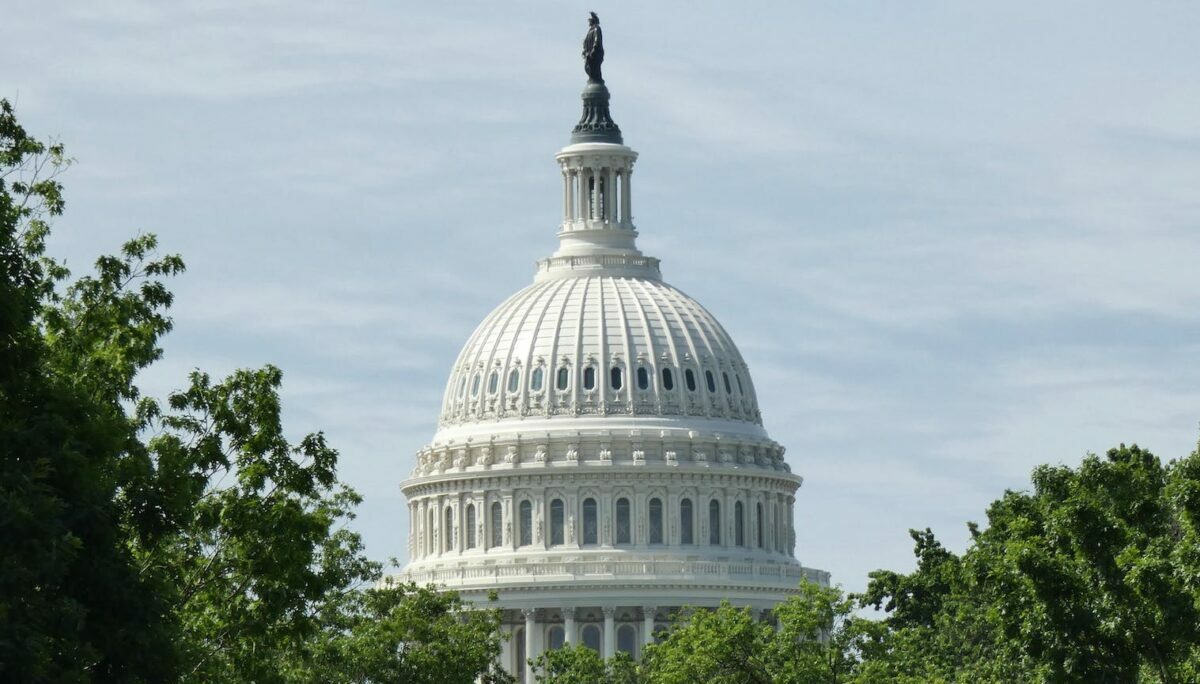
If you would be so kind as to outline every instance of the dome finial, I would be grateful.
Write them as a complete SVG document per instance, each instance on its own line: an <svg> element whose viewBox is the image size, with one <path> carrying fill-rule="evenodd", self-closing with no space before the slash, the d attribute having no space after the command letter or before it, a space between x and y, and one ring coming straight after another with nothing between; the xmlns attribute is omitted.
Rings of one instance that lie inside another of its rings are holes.
<svg viewBox="0 0 1200 684"><path fill-rule="evenodd" d="M609 111L610 94L604 83L601 71L601 67L604 57L603 37L598 17L594 12L590 12L588 30L583 42L584 70L588 77L588 81L582 93L583 111L581 119L573 129L571 139L572 144L594 142L624 144L619 127L613 120Z"/></svg>
<svg viewBox="0 0 1200 684"><path fill-rule="evenodd" d="M604 83L601 73L601 67L604 57L604 52L602 31L599 24L599 19L595 12L590 12L588 21L589 27L583 43L583 56L585 63L585 72L588 76L589 83Z"/></svg>

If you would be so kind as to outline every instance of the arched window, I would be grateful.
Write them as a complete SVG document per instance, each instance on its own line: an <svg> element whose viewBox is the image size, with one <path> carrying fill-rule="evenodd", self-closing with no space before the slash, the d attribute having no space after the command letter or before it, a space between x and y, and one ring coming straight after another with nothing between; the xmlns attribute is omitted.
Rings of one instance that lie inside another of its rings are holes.
<svg viewBox="0 0 1200 684"><path fill-rule="evenodd" d="M542 390L543 379L544 373L543 368L539 367L534 369L531 375L530 386L531 390L536 392Z"/></svg>
<svg viewBox="0 0 1200 684"><path fill-rule="evenodd" d="M653 544L663 544L663 518L662 501L658 498L650 498L648 505L648 543Z"/></svg>
<svg viewBox="0 0 1200 684"><path fill-rule="evenodd" d="M581 641L584 646L598 653L601 651L601 631L599 626L594 624L588 624L583 627Z"/></svg>
<svg viewBox="0 0 1200 684"><path fill-rule="evenodd" d="M495 394L498 388L499 374L498 370L494 370L489 374L488 387L488 394Z"/></svg>
<svg viewBox="0 0 1200 684"><path fill-rule="evenodd" d="M632 657L636 657L636 646L637 640L636 635L636 631L633 625L626 624L620 626L617 631L617 650L626 653Z"/></svg>
<svg viewBox="0 0 1200 684"><path fill-rule="evenodd" d="M689 391L696 391L696 382L694 373L692 369L685 369L685 385Z"/></svg>
<svg viewBox="0 0 1200 684"><path fill-rule="evenodd" d="M463 376L460 381L457 394L459 398L463 398L465 396L467 377Z"/></svg>
<svg viewBox="0 0 1200 684"><path fill-rule="evenodd" d="M518 391L519 385L520 373L518 369L514 369L510 371L508 380L507 391L511 393Z"/></svg>
<svg viewBox="0 0 1200 684"><path fill-rule="evenodd" d="M616 500L615 512L616 544L627 544L631 543L631 516L629 499L623 497Z"/></svg>
<svg viewBox="0 0 1200 684"><path fill-rule="evenodd" d="M721 526L720 503L716 499L710 500L709 511L709 545L721 545Z"/></svg>
<svg viewBox="0 0 1200 684"><path fill-rule="evenodd" d="M744 391L741 379L740 378L740 374L735 374L735 378L738 389L739 395L744 395Z"/></svg>
<svg viewBox="0 0 1200 684"><path fill-rule="evenodd" d="M727 394L732 394L731 383L727 372L722 372L722 376L724 388Z"/></svg>
<svg viewBox="0 0 1200 684"><path fill-rule="evenodd" d="M619 391L622 387L623 381L621 368L615 366L610 369L610 386L615 391Z"/></svg>
<svg viewBox="0 0 1200 684"><path fill-rule="evenodd" d="M520 535L519 544L522 546L533 544L532 502L525 500L520 503L519 509Z"/></svg>
<svg viewBox="0 0 1200 684"><path fill-rule="evenodd" d="M637 370L637 384L639 389L644 390L648 389L649 383L649 373L645 367L639 367Z"/></svg>
<svg viewBox="0 0 1200 684"><path fill-rule="evenodd" d="M744 514L743 505L741 501L737 501L734 506L735 538L735 545L740 547L745 545Z"/></svg>
<svg viewBox="0 0 1200 684"><path fill-rule="evenodd" d="M466 547L470 549L476 547L477 540L476 535L476 513L474 504L468 504L466 511Z"/></svg>
<svg viewBox="0 0 1200 684"><path fill-rule="evenodd" d="M443 550L446 552L453 550L453 508L447 507L444 512L444 519Z"/></svg>
<svg viewBox="0 0 1200 684"><path fill-rule="evenodd" d="M471 396L477 396L479 391L481 380L481 375L477 372L473 377L472 381L471 392Z"/></svg>
<svg viewBox="0 0 1200 684"><path fill-rule="evenodd" d="M550 545L560 545L564 544L564 504L562 499L555 499L551 501L550 510Z"/></svg>
<svg viewBox="0 0 1200 684"><path fill-rule="evenodd" d="M525 683L525 678L526 660L524 630L523 628L518 628L514 633L513 639L515 648L513 649L514 655L514 665L512 670L516 675L516 681L520 683Z"/></svg>
<svg viewBox="0 0 1200 684"><path fill-rule="evenodd" d="M588 365L583 372L583 390L593 390L595 387L596 372L594 367Z"/></svg>
<svg viewBox="0 0 1200 684"><path fill-rule="evenodd" d="M549 649L554 650L562 648L565 640L565 631L562 626L554 625L548 631L548 641Z"/></svg>
<svg viewBox="0 0 1200 684"><path fill-rule="evenodd" d="M765 546L763 530L764 522L764 509L761 502L756 504L756 544L759 548L763 548Z"/></svg>
<svg viewBox="0 0 1200 684"><path fill-rule="evenodd" d="M598 527L597 504L595 498L588 498L583 501L582 508L583 529L582 538L583 545L593 545L598 543Z"/></svg>
<svg viewBox="0 0 1200 684"><path fill-rule="evenodd" d="M503 515L501 503L497 501L491 504L490 536L491 536L490 547L500 547L503 543Z"/></svg>
<svg viewBox="0 0 1200 684"><path fill-rule="evenodd" d="M680 501L680 518L681 544L686 545L690 545L694 543L693 527L693 506L690 498L685 498Z"/></svg>
<svg viewBox="0 0 1200 684"><path fill-rule="evenodd" d="M561 391L568 389L569 385L569 370L565 367L559 369L557 373L557 389Z"/></svg>
<svg viewBox="0 0 1200 684"><path fill-rule="evenodd" d="M662 371L663 388L666 390L673 390L674 387L672 370L669 368L663 368Z"/></svg>
<svg viewBox="0 0 1200 684"><path fill-rule="evenodd" d="M709 392L711 393L715 393L717 389L713 373L710 370L706 370L705 373L706 384Z"/></svg>

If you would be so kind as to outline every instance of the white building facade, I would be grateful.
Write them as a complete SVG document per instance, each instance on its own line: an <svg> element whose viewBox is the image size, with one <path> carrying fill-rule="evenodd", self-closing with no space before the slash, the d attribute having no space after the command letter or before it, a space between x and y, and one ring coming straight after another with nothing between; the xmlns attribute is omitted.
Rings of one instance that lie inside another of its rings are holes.
<svg viewBox="0 0 1200 684"><path fill-rule="evenodd" d="M764 429L749 369L730 337L708 310L662 280L658 259L641 254L634 241L632 171L637 154L625 144L609 113L609 94L603 83L589 83L583 92L584 116L557 157L564 185L558 250L538 263L533 284L510 297L483 320L459 354L446 389L437 432L402 487L410 510L409 562L399 579L445 586L482 606L496 590L508 633L503 665L524 681L531 681L525 660L567 642L589 645L607 657L622 649L636 656L679 607L715 607L724 599L769 615L769 609L795 591L801 579L828 585L828 573L804 567L795 559L794 501L802 479L784 462L784 450Z"/></svg>

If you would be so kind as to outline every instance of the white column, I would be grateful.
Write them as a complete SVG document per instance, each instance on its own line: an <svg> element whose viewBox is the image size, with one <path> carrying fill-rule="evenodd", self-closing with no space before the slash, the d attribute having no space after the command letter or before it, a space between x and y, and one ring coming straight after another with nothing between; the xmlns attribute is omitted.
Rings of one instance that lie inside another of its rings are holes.
<svg viewBox="0 0 1200 684"><path fill-rule="evenodd" d="M627 223L631 221L631 191L630 174L632 169L627 167L621 175L622 184L622 204L623 222Z"/></svg>
<svg viewBox="0 0 1200 684"><path fill-rule="evenodd" d="M567 644L575 644L575 609L572 607L565 607L561 609L564 620L564 642Z"/></svg>
<svg viewBox="0 0 1200 684"><path fill-rule="evenodd" d="M614 181L615 177L614 170L610 167L605 169L604 174L605 181L604 190L604 207L605 221L612 224L616 219L615 204L616 190Z"/></svg>
<svg viewBox="0 0 1200 684"><path fill-rule="evenodd" d="M502 634L510 637L501 640L500 662L504 671L510 670L506 664L512 662L512 651L515 647L511 642L511 637L513 630L511 626L507 625L501 625L500 629Z"/></svg>
<svg viewBox="0 0 1200 684"><path fill-rule="evenodd" d="M564 224L569 223L571 216L571 179L569 169L564 166L563 171L564 188L563 207L563 218Z"/></svg>
<svg viewBox="0 0 1200 684"><path fill-rule="evenodd" d="M603 657L606 659L612 658L615 653L615 607L603 607L602 612L604 619L604 631L602 649Z"/></svg>
<svg viewBox="0 0 1200 684"><path fill-rule="evenodd" d="M655 615L657 608L656 606L643 606L643 643L647 645L653 643L653 638Z"/></svg>
<svg viewBox="0 0 1200 684"><path fill-rule="evenodd" d="M521 665L525 668L525 681L531 683L534 681L533 671L529 661L537 657L535 650L535 645L536 609L530 608L521 610L525 620L525 653L527 661Z"/></svg>
<svg viewBox="0 0 1200 684"><path fill-rule="evenodd" d="M580 220L586 220L588 217L589 206L588 183L588 177L587 170L582 167L577 170L578 177L577 200L577 209L576 214Z"/></svg>
<svg viewBox="0 0 1200 684"><path fill-rule="evenodd" d="M603 218L600 211L600 194L601 184L600 179L602 176L593 169L590 174L593 180L591 192L592 206L590 214L591 217L598 220Z"/></svg>

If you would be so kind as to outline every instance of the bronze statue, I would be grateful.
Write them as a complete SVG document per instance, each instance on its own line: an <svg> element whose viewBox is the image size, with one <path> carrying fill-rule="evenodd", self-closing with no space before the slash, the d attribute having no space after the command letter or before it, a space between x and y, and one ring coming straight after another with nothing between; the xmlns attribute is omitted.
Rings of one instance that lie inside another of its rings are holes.
<svg viewBox="0 0 1200 684"><path fill-rule="evenodd" d="M585 73L587 74L589 83L604 83L601 73L601 67L604 57L603 39L598 17L595 12L591 12L588 21L589 27L583 43L583 56L585 63Z"/></svg>

